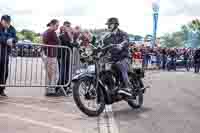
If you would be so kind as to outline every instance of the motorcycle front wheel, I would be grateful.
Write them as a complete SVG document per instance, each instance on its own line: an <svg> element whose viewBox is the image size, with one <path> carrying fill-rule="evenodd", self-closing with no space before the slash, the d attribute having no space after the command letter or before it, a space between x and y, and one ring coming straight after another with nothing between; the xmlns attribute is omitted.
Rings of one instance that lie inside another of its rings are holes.
<svg viewBox="0 0 200 133"><path fill-rule="evenodd" d="M104 110L105 108L105 104L103 96L103 93L100 89L98 92L102 94L97 94L97 91L94 86L95 86L93 80L94 79L88 78L84 78L75 82L73 89L73 97L76 104L79 109L85 114L91 117L95 117L100 115ZM100 95L100 99L98 103L97 100L98 102L97 98L98 95Z"/></svg>
<svg viewBox="0 0 200 133"><path fill-rule="evenodd" d="M135 85L135 87L138 88L137 95L136 93L135 99L129 99L127 102L129 106L133 109L137 109L142 107L144 99L143 96L144 98L144 92L139 88L143 88L144 87L143 82L141 79L133 80L133 82L130 77L130 82L131 80L133 85L134 83Z"/></svg>
<svg viewBox="0 0 200 133"><path fill-rule="evenodd" d="M141 93L137 95L135 99L132 99L128 100L128 105L133 109L137 109L142 107L143 103L143 93Z"/></svg>

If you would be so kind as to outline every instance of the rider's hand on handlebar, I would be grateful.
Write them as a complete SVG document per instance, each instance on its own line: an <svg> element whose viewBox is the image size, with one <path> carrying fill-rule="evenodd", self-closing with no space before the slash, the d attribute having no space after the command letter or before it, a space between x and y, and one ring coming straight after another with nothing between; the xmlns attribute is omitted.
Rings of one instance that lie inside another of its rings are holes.
<svg viewBox="0 0 200 133"><path fill-rule="evenodd" d="M100 47L96 47L98 48L93 49L93 55L95 55L101 51L101 48Z"/></svg>
<svg viewBox="0 0 200 133"><path fill-rule="evenodd" d="M122 44L119 44L115 47L120 50L121 50L123 46Z"/></svg>

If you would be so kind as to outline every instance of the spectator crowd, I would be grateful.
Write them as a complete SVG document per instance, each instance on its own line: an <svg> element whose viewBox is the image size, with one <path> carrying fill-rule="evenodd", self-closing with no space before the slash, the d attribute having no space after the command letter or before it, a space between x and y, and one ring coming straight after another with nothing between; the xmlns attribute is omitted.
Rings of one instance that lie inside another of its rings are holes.
<svg viewBox="0 0 200 133"><path fill-rule="evenodd" d="M148 69L150 67L148 66L154 65L157 69L161 69L165 70L168 69L169 65L168 67L169 64L176 69L177 65L176 67L178 61L182 61L182 65L183 67L187 67L189 64L190 66L195 68L195 72L199 72L200 54L200 50L195 48L166 48L158 47L152 48L144 45L136 46L133 44L134 45L130 45L131 52L132 54L132 58L135 64L140 63L144 69Z"/></svg>
<svg viewBox="0 0 200 133"><path fill-rule="evenodd" d="M66 46L72 50L75 47L88 47L90 43L94 43L95 41L91 33L87 30L83 30L78 26L72 27L70 22L69 21L65 21L62 26L61 25L58 35L56 31L59 29L59 21L55 19L52 19L47 25L47 29L43 34L42 39L43 37L43 44L57 46ZM45 59L43 60L46 67L46 78L47 76L46 83L48 85L56 85L54 84L60 85L64 85L68 83L69 77L68 78L69 72L70 62L70 57L69 53L67 49L51 47L49 47L44 49L44 51ZM47 92L52 88L48 87L46 92L48 93L46 95L52 94ZM58 86L55 90L56 92L60 89ZM63 88L67 90L68 85ZM58 77L57 79L57 75L59 75ZM76 52L75 55L77 55ZM54 86L53 89L54 90Z"/></svg>

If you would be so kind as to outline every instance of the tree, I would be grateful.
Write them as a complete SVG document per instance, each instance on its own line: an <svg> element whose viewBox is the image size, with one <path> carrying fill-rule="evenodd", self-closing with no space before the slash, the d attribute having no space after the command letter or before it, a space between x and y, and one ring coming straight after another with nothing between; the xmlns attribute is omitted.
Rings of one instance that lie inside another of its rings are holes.
<svg viewBox="0 0 200 133"><path fill-rule="evenodd" d="M30 30L25 29L21 30L23 31L17 32L17 36L19 40L29 40L34 43L41 43L41 39L40 34L34 32Z"/></svg>
<svg viewBox="0 0 200 133"><path fill-rule="evenodd" d="M153 36L148 34L148 36L147 34L144 38L145 41L151 41L153 38Z"/></svg>
<svg viewBox="0 0 200 133"><path fill-rule="evenodd" d="M200 47L200 21L197 19L196 19L192 21L187 24L182 26L180 31L172 33L173 34L166 34L162 37L161 38L162 42L160 43L164 46L169 47L183 47L188 46L186 47L191 47L195 48Z"/></svg>
<svg viewBox="0 0 200 133"><path fill-rule="evenodd" d="M184 37L185 45L187 45L189 47L194 47L196 48L200 46L200 21L197 19L196 19L192 21L186 25L184 25L181 27L181 31L184 33Z"/></svg>
<svg viewBox="0 0 200 133"><path fill-rule="evenodd" d="M24 29L24 30L21 31L22 35L23 35L26 37L24 38L33 42L35 38L36 36L37 38L37 34L34 32L33 31Z"/></svg>
<svg viewBox="0 0 200 133"><path fill-rule="evenodd" d="M33 42L36 43L42 43L42 38L39 36L38 36L34 38Z"/></svg>
<svg viewBox="0 0 200 133"><path fill-rule="evenodd" d="M19 40L24 40L25 38L25 36L19 32L18 31L16 35Z"/></svg>
<svg viewBox="0 0 200 133"><path fill-rule="evenodd" d="M182 32L175 32L171 34L165 34L165 35L161 37L161 41L162 39L161 44L162 46L171 48L176 47L184 47L184 33Z"/></svg>
<svg viewBox="0 0 200 133"><path fill-rule="evenodd" d="M144 38L143 37L139 35L135 35L135 41L140 41Z"/></svg>

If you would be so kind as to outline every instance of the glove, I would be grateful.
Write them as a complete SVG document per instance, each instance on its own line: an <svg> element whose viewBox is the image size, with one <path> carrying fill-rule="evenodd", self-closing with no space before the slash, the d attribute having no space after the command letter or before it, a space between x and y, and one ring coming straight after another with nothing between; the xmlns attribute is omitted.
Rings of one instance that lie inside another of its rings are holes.
<svg viewBox="0 0 200 133"><path fill-rule="evenodd" d="M100 52L102 50L101 47L96 47L98 48L93 49L93 53L95 54Z"/></svg>
<svg viewBox="0 0 200 133"><path fill-rule="evenodd" d="M116 47L118 50L122 50L122 46L123 48L122 44L117 44Z"/></svg>
<svg viewBox="0 0 200 133"><path fill-rule="evenodd" d="M12 42L14 42L12 38L11 38L7 40L7 45L11 47L12 47L14 43Z"/></svg>

